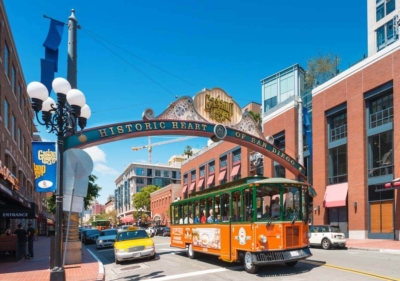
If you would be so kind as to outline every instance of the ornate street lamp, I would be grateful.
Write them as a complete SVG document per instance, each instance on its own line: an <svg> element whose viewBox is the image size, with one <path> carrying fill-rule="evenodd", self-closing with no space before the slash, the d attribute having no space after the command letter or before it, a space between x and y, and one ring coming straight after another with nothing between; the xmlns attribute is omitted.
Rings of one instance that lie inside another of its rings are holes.
<svg viewBox="0 0 400 281"><path fill-rule="evenodd" d="M138 211L139 211L139 218L138 222L139 220L139 225L137 226L140 226L142 221L142 214L145 210L145 209L141 207Z"/></svg>
<svg viewBox="0 0 400 281"><path fill-rule="evenodd" d="M62 245L63 241L62 232L63 208L63 167L64 137L75 133L77 125L82 129L86 126L86 123L91 114L91 110L86 104L86 99L83 93L76 89L71 89L70 83L65 78L55 78L52 83L52 87L57 96L57 103L50 97L47 89L41 82L31 82L27 88L27 92L31 99L32 107L35 112L38 124L45 125L49 133L54 132L57 136L57 174L56 197L56 219L54 268L51 269L50 280L65 280L65 273L62 260ZM40 110L42 112L41 121L38 114Z"/></svg>

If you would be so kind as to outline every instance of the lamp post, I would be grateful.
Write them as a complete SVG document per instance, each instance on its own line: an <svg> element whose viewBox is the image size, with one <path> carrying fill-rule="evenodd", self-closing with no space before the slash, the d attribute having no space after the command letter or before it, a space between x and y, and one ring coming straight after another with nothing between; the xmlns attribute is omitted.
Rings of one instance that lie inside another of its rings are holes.
<svg viewBox="0 0 400 281"><path fill-rule="evenodd" d="M62 245L63 241L62 232L63 208L63 165L64 139L66 135L76 134L75 133L77 123L82 130L86 125L86 123L91 114L91 110L86 104L86 99L83 93L76 89L71 89L70 83L65 78L55 78L52 83L52 87L57 96L57 102L50 98L47 88L39 82L31 82L27 88L27 93L31 99L32 107L35 112L38 124L45 125L49 133L54 132L57 137L57 173L56 196L56 218L54 266L51 270L50 276L50 280L65 280L65 273L62 260ZM40 110L42 112L41 121L38 114Z"/></svg>
<svg viewBox="0 0 400 281"><path fill-rule="evenodd" d="M138 212L139 210L139 225L137 226L140 226L142 219L142 214L145 210L145 209L141 207L142 208L139 208Z"/></svg>

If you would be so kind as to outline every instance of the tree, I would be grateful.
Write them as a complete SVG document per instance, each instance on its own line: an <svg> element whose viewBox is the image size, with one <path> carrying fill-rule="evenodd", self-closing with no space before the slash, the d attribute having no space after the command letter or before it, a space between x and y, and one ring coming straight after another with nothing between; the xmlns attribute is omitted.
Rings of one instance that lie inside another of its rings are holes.
<svg viewBox="0 0 400 281"><path fill-rule="evenodd" d="M98 178L94 175L89 175L89 181L87 195L84 199L84 209L87 210L90 205L90 203L98 197L99 197L99 193L102 188L95 183L96 179ZM53 196L47 197L47 209L49 213L51 213L55 214L56 210L55 195L53 192Z"/></svg>
<svg viewBox="0 0 400 281"><path fill-rule="evenodd" d="M338 74L338 67L341 59L336 55L329 53L325 54L319 53L318 56L312 58L307 61L307 68L305 80L305 90L311 90L316 86L325 82Z"/></svg>
<svg viewBox="0 0 400 281"><path fill-rule="evenodd" d="M261 114L259 113L257 113L253 111L248 111L248 113L251 117L252 115L252 117L258 125L260 127L261 127L262 121Z"/></svg>
<svg viewBox="0 0 400 281"><path fill-rule="evenodd" d="M132 204L135 209L138 210L143 207L146 211L150 211L151 207L150 206L150 194L155 191L160 189L161 187L153 185L149 185L149 186L144 187L141 191L133 195L133 200Z"/></svg>
<svg viewBox="0 0 400 281"><path fill-rule="evenodd" d="M184 153L182 154L187 155L188 158L193 155L192 147L188 145L185 147Z"/></svg>

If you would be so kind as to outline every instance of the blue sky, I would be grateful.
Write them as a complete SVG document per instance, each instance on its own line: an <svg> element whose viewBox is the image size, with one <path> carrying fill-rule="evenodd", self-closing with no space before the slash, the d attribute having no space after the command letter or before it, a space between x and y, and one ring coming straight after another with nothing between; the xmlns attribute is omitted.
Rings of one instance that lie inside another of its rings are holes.
<svg viewBox="0 0 400 281"><path fill-rule="evenodd" d="M160 114L176 96L192 96L204 88L221 87L242 106L252 101L261 103L261 79L298 62L306 69L308 59L322 53L332 52L341 56L340 70L344 70L367 53L367 0L339 1L290 1L239 0L166 1L162 0L144 1L116 0L112 1L46 0L5 0L5 5L26 82L40 81L40 59L44 57L43 43L47 35L50 22L43 14L67 23L72 8L76 10L76 17L82 29L78 31L78 87L85 95L92 112L87 127L91 127L119 122L139 120L145 108L152 108L156 115ZM106 144L91 148L89 152L95 163L94 175L98 176L98 184L103 187L99 201L104 204L108 194L113 194L115 179L130 162L147 162L148 155L146 150L133 152L130 147L145 145L148 138L137 138ZM208 142L203 137L152 148L153 163L166 163L172 155L182 153L185 146L190 145L195 148L201 148ZM55 76L66 78L67 40L67 28L65 28L59 52L59 71ZM44 140L55 140L55 136L47 134L44 127L38 126ZM164 137L152 137L152 143L168 140ZM96 34L102 45L92 38Z"/></svg>

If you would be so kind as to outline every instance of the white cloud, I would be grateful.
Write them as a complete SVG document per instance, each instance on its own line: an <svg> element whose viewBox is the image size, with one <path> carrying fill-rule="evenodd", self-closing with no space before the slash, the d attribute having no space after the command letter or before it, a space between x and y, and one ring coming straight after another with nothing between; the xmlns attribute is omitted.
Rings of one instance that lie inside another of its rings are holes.
<svg viewBox="0 0 400 281"><path fill-rule="evenodd" d="M104 174L115 175L119 175L119 173L114 169L106 165L107 161L106 160L106 155L104 151L102 150L97 146L87 148L83 150L88 153L92 159L94 163L94 171L98 172L104 175Z"/></svg>
<svg viewBox="0 0 400 281"><path fill-rule="evenodd" d="M94 163L106 163L106 155L104 151L102 150L97 146L92 146L94 147L90 147L83 150L88 153L92 159Z"/></svg>

